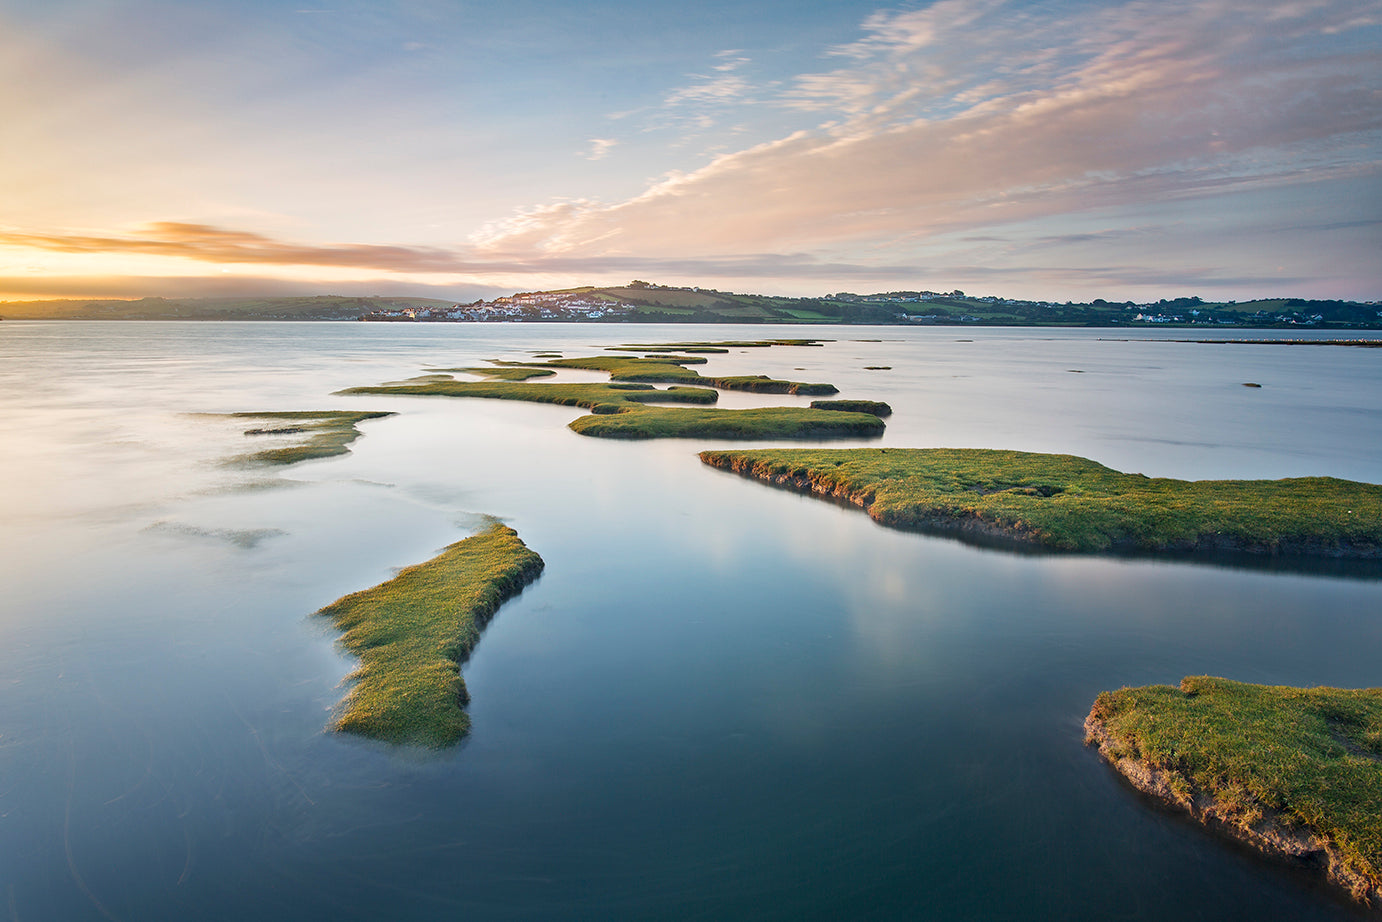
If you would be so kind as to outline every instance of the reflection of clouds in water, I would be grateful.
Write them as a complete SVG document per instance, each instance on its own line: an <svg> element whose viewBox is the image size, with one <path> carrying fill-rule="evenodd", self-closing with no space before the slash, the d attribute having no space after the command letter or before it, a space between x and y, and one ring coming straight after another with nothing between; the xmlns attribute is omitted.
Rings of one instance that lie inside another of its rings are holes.
<svg viewBox="0 0 1382 922"><path fill-rule="evenodd" d="M1151 437L1138 434L1115 433L1096 435L1095 438L1108 441L1137 442L1178 446L1212 448L1219 448L1224 447L1224 442L1176 440L1177 439Z"/></svg>
<svg viewBox="0 0 1382 922"><path fill-rule="evenodd" d="M284 478L264 479L260 477L251 479L239 480L192 492L192 496L213 496L231 494L264 492L288 488L297 488L309 485L307 481Z"/></svg>
<svg viewBox="0 0 1382 922"><path fill-rule="evenodd" d="M469 533L476 533L492 524L507 524L503 520L487 514L470 512L459 512L453 520L457 527Z"/></svg>
<svg viewBox="0 0 1382 922"><path fill-rule="evenodd" d="M156 533L197 538L205 538L223 541L241 549L252 549L268 538L288 534L285 530L274 528L248 529L229 529L207 528L162 520L148 526L145 530Z"/></svg>
<svg viewBox="0 0 1382 922"><path fill-rule="evenodd" d="M436 508L450 511L465 512L461 507L467 504L473 498L474 490L460 487L453 483L433 481L411 484L402 491L407 499L429 508Z"/></svg>
<svg viewBox="0 0 1382 922"><path fill-rule="evenodd" d="M911 560L899 559L900 555L889 554L886 559L850 561L855 566L854 591L848 604L847 623L852 633L856 654L864 660L864 671L872 681L903 671L913 672L917 661L926 657L917 649L918 631L926 631L926 626L944 623L958 606L954 599L947 598L946 584L929 573L929 568Z"/></svg>

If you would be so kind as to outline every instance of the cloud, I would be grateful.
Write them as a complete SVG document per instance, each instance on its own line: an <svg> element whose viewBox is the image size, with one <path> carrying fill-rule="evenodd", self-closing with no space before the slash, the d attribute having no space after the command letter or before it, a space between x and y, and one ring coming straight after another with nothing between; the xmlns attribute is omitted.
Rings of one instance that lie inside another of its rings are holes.
<svg viewBox="0 0 1382 922"><path fill-rule="evenodd" d="M668 175L622 203L571 200L529 208L475 236L482 253L558 255L710 255L748 250L791 252L921 241L937 233L1152 201L1201 199L1247 188L1347 178L1376 173L1382 120L1382 46L1374 41L1375 2L1323 0L1307 4L1237 0L1171 0L1153 5L1135 2L1091 10L986 0L945 0L920 11L876 13L864 22L865 38L832 50L840 69L800 75L777 97L780 105L818 114L815 125L768 142L719 156L698 170ZM742 92L718 74L667 97L676 102L737 98Z"/></svg>
<svg viewBox="0 0 1382 922"><path fill-rule="evenodd" d="M671 272L682 275L762 277L796 273L806 277L860 276L874 273L903 274L915 271L913 266L828 261L809 254L754 253L706 258L623 256L566 256L536 253L526 256L494 257L470 247L451 249L344 243L315 246L283 241L253 232L182 222L155 222L139 234L123 236L108 235L0 233L0 246L22 247L67 254L141 254L216 264L344 268L421 275L476 275L552 273L644 273ZM6 291L44 291L47 279L15 277L0 281ZM197 283L199 288L212 285L238 289L261 282L253 279L214 279ZM148 278L123 286L130 291L147 291ZM539 222L548 217L552 209L543 209L532 217ZM580 208L582 203L569 203L555 208ZM291 288L298 282L280 281Z"/></svg>
<svg viewBox="0 0 1382 922"><path fill-rule="evenodd" d="M618 144L617 139L601 138L594 138L589 141L590 148L582 156L586 159L594 161L604 159L609 153L612 148Z"/></svg>
<svg viewBox="0 0 1382 922"><path fill-rule="evenodd" d="M696 81L671 91L663 99L663 108L670 108L690 103L725 103L739 100L748 95L753 85L737 71L751 61L737 50L719 51L715 56L719 63L712 65L713 74L691 74Z"/></svg>
<svg viewBox="0 0 1382 922"><path fill-rule="evenodd" d="M212 275L144 276L57 275L40 277L0 276L0 298L14 301L68 299L137 299L147 297L182 298L200 297L237 298L312 296L325 294L359 296L410 296L465 300L511 293L512 289L472 284L431 284L393 279L372 279L344 282L296 281L266 276L253 277ZM0 300L0 316L5 315L4 300Z"/></svg>
<svg viewBox="0 0 1382 922"><path fill-rule="evenodd" d="M149 224L142 234L125 236L102 236L0 232L0 245L22 247L71 254L139 254L189 259L208 263L331 266L409 272L437 272L456 271L457 261L455 254L442 249L360 244L314 246L288 243L255 233L200 224L165 221Z"/></svg>
<svg viewBox="0 0 1382 922"><path fill-rule="evenodd" d="M690 129L695 133L714 128L725 114L747 106L759 105L764 87L759 87L742 72L752 61L735 48L716 53L710 72L690 74L691 82L667 91L658 106L649 113L646 131L669 128ZM620 113L610 117L622 117L632 113Z"/></svg>

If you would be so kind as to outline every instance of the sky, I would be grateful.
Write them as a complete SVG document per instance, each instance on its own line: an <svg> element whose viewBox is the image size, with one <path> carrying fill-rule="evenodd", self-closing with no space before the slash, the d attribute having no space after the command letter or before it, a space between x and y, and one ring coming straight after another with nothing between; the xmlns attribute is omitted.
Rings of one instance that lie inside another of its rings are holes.
<svg viewBox="0 0 1382 922"><path fill-rule="evenodd" d="M1382 0L946 0L882 5L851 0L612 0L576 3L551 0L0 0L0 299L346 294L415 295L463 301L520 291L644 281L786 295L921 289L1058 300L1289 297L1382 300Z"/></svg>

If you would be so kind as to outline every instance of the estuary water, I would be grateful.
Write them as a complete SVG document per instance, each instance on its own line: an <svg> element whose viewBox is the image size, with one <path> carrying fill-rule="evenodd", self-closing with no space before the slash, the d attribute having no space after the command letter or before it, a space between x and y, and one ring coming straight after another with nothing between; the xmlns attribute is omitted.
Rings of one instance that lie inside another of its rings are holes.
<svg viewBox="0 0 1382 922"><path fill-rule="evenodd" d="M1171 343L1182 331L433 324L0 323L0 915L13 920L432 919L1350 919L1359 912L1312 880L1221 842L1136 796L1082 742L1082 721L1098 691L1207 674L1278 685L1382 685L1382 584L1378 567L1019 554L882 528L861 513L702 467L703 441L612 442L580 437L564 427L580 410L499 401L331 396L335 390L544 351L584 356L616 343L815 336L835 340L818 347L739 349L710 358L709 373L757 373L837 384L842 396L886 400L895 408L880 446L1005 448L1082 454L1118 469L1186 479L1328 475L1382 483L1382 349ZM313 611L477 530L489 515L509 523L547 562L542 577L499 611L464 670L474 731L455 751L417 754L322 731L352 665ZM350 455L273 470L225 464L270 443L211 413L307 409L390 409L398 415L365 423ZM804 404L806 399L724 394L721 406Z"/></svg>

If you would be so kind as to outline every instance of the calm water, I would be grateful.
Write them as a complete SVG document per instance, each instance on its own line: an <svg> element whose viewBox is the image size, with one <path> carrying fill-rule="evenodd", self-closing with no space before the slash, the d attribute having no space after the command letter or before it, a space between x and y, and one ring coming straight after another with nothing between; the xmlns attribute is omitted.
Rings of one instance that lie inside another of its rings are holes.
<svg viewBox="0 0 1382 922"><path fill-rule="evenodd" d="M1296 568L1019 555L880 528L862 514L702 468L693 453L713 442L606 443L568 432L572 409L469 400L330 397L336 389L552 348L576 356L615 342L803 335L802 328L304 324L2 324L0 335L0 914L16 920L301 919L1346 919L1357 913L1311 883L1214 840L1133 796L1081 741L1081 723L1097 691L1206 673L1275 684L1382 685L1382 586L1377 568ZM827 347L750 350L713 358L709 370L833 381L847 397L887 399L896 409L881 445L995 447L1082 454L1123 470L1187 478L1331 475L1382 483L1382 351L1361 349L1107 341L1100 331L829 328ZM351 664L310 612L468 534L484 514L502 517L547 561L545 575L498 614L466 668L474 734L455 752L423 756L321 732ZM352 455L273 471L226 468L223 459L261 444L205 412L359 407L400 413L368 424ZM777 405L795 398L725 395L722 406Z"/></svg>

